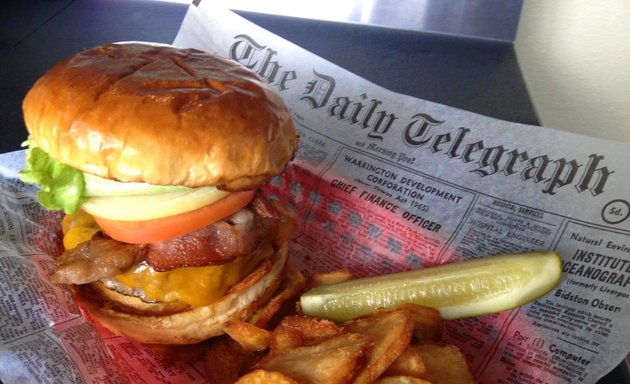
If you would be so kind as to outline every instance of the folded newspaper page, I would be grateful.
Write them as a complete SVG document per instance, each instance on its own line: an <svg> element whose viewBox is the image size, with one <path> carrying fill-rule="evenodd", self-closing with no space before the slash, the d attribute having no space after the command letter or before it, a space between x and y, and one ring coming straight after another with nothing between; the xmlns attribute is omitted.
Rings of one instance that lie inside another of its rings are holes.
<svg viewBox="0 0 630 384"><path fill-rule="evenodd" d="M563 257L563 279L556 289L533 303L499 314L447 322L445 340L461 347L480 383L594 383L629 353L630 269L630 145L561 132L547 128L510 123L388 91L337 66L205 0L190 6L174 44L214 52L240 62L265 78L282 95L291 112L301 139L297 156L284 175L273 179L266 192L288 201L300 217L298 232L290 247L292 262L306 273L346 267L359 277L405 270L494 254L549 249ZM44 212L33 198L37 190L16 180L25 155L21 151L0 155L0 319L0 377L3 382L100 383L205 383L203 363L195 360L184 366L168 367L143 346L108 333L83 317L66 292L46 279L54 264L52 257L60 252L59 213Z"/></svg>

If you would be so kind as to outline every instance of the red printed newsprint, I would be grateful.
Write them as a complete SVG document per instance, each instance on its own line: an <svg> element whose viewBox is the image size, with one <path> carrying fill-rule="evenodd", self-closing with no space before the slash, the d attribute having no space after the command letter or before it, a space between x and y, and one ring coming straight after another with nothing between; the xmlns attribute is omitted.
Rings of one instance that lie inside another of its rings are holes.
<svg viewBox="0 0 630 384"><path fill-rule="evenodd" d="M445 339L462 348L481 384L593 383L623 360L629 351L630 267L630 145L502 121L388 91L286 41L207 1L191 5L173 44L218 53L251 68L274 86L288 104L301 137L299 152L284 176L275 178L266 190L267 195L286 200L301 217L297 234L290 246L292 262L306 273L344 267L361 276L413 269L486 255L544 249L557 251L563 258L563 277L559 286L544 297L520 308L488 316L447 322ZM3 382L100 383L205 383L202 363L194 361L185 366L165 367L144 347L98 329L81 315L66 292L45 279L60 249L58 229L59 215L43 212L34 198L35 189L16 180L23 163L22 151L0 156L0 346L0 376Z"/></svg>

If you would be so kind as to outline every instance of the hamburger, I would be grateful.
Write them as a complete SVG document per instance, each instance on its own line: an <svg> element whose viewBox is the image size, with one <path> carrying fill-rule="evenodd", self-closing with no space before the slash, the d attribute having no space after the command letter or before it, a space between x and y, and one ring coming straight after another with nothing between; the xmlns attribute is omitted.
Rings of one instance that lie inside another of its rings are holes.
<svg viewBox="0 0 630 384"><path fill-rule="evenodd" d="M230 319L247 319L272 296L279 285L287 263L287 243L294 229L293 215L280 202L267 199L259 190L274 176L282 173L296 150L298 138L288 111L280 97L258 76L239 64L202 51L141 43L106 44L88 49L58 63L35 82L23 101L24 120L29 134L25 169L19 174L23 181L39 185L38 200L48 209L65 211L62 223L64 251L56 260L56 270L50 275L51 281L70 287L77 302L100 324L115 333L145 344L192 344L222 334L222 325Z"/></svg>

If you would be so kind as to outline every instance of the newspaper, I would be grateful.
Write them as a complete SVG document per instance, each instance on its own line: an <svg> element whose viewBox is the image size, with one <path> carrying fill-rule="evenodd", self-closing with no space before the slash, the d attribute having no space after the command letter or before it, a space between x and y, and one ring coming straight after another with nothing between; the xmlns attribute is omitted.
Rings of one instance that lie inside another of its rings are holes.
<svg viewBox="0 0 630 384"><path fill-rule="evenodd" d="M285 99L301 137L298 153L284 175L274 178L265 192L286 200L300 216L298 231L290 246L291 261L306 273L346 267L359 277L418 268L486 255L544 249L556 250L563 258L563 282L545 297L520 308L493 315L447 322L444 339L462 348L481 383L594 383L629 354L630 266L630 145L536 127L511 123L388 91L288 42L205 0L190 6L174 44L218 53L245 65L265 78ZM34 199L35 188L17 181L17 171L23 166L23 151L0 155L0 379L5 383L25 382L74 383L205 383L203 362L194 360L182 365L166 366L145 347L101 330L82 314L64 290L46 280L54 263L52 257L60 252L59 214L42 210Z"/></svg>

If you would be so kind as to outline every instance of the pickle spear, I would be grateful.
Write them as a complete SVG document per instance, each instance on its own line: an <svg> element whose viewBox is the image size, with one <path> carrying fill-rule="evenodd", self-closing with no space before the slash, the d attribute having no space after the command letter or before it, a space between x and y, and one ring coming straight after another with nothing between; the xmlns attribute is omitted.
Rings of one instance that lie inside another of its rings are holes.
<svg viewBox="0 0 630 384"><path fill-rule="evenodd" d="M532 252L492 256L397 273L351 280L340 283L316 287L304 293L299 300L304 314L340 322L349 320L370 312L378 308L391 308L406 303L413 303L438 309L444 319L454 319L479 316L515 308L538 298L549 292L559 283L561 276L561 257L556 253L549 250Z"/></svg>

